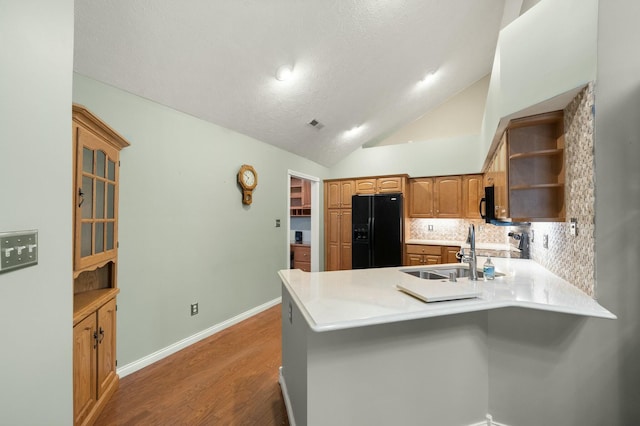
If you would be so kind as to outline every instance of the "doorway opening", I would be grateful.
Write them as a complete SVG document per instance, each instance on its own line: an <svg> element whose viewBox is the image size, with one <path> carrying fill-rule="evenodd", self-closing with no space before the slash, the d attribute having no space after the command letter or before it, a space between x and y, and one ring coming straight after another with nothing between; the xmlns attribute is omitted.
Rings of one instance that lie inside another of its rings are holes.
<svg viewBox="0 0 640 426"><path fill-rule="evenodd" d="M320 178L289 170L288 174L287 219L288 241L286 250L288 262L287 268L297 268L314 272L319 271L320 258L319 253L320 222L319 215L320 210L319 189Z"/></svg>

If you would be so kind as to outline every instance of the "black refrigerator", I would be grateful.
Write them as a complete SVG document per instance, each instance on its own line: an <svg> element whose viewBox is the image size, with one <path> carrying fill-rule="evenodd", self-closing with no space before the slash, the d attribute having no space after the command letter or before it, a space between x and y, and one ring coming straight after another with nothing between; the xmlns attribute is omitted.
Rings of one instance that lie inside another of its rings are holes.
<svg viewBox="0 0 640 426"><path fill-rule="evenodd" d="M402 194L398 193L391 194L363 195L353 195L352 201L352 269L401 266L402 264L403 202Z"/></svg>

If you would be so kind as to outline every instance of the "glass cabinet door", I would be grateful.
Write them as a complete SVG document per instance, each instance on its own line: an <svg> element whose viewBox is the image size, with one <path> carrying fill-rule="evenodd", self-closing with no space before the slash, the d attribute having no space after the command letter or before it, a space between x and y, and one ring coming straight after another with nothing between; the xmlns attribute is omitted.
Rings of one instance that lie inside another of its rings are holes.
<svg viewBox="0 0 640 426"><path fill-rule="evenodd" d="M117 245L117 226L116 221L117 203L118 151L105 146L93 135L79 128L77 154L77 182L81 182L76 191L76 244L79 244L79 250L76 250L76 270L84 267L101 262L115 256L115 249Z"/></svg>

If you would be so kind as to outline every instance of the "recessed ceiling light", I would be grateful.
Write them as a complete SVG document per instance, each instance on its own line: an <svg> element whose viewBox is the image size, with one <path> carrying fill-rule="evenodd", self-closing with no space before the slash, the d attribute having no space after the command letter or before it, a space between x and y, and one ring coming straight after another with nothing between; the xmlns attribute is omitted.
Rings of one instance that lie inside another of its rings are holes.
<svg viewBox="0 0 640 426"><path fill-rule="evenodd" d="M356 126L346 131L345 134L348 137L352 137L360 133L363 127L361 124L360 126Z"/></svg>
<svg viewBox="0 0 640 426"><path fill-rule="evenodd" d="M280 81L285 81L291 78L291 77L293 73L293 69L291 66L287 65L282 65L284 66L279 67L276 72L276 79Z"/></svg>
<svg viewBox="0 0 640 426"><path fill-rule="evenodd" d="M417 83L421 86L425 86L429 85L435 81L436 77L436 72L434 71L430 71Z"/></svg>

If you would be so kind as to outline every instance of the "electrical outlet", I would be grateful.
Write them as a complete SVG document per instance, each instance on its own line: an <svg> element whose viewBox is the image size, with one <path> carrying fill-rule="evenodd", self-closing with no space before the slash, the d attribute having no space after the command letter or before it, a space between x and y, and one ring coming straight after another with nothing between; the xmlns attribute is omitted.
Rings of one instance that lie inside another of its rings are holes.
<svg viewBox="0 0 640 426"><path fill-rule="evenodd" d="M544 234L543 237L543 248L548 249L548 234Z"/></svg>
<svg viewBox="0 0 640 426"><path fill-rule="evenodd" d="M434 230L434 226L430 224L428 226L428 231L432 231Z"/></svg>
<svg viewBox="0 0 640 426"><path fill-rule="evenodd" d="M275 222L275 227L279 227L281 226L280 219L276 219Z"/></svg>
<svg viewBox="0 0 640 426"><path fill-rule="evenodd" d="M530 242L533 243L535 242L535 231L532 229L531 228L530 235L531 233Z"/></svg>
<svg viewBox="0 0 640 426"><path fill-rule="evenodd" d="M288 307L288 319L291 324L292 322L292 306L291 302L289 302Z"/></svg>
<svg viewBox="0 0 640 426"><path fill-rule="evenodd" d="M571 237L572 236L576 236L577 234L577 220L576 218L572 218L571 217L569 227Z"/></svg>
<svg viewBox="0 0 640 426"><path fill-rule="evenodd" d="M199 311L198 303L193 303L195 304L191 304L191 316L197 315Z"/></svg>

